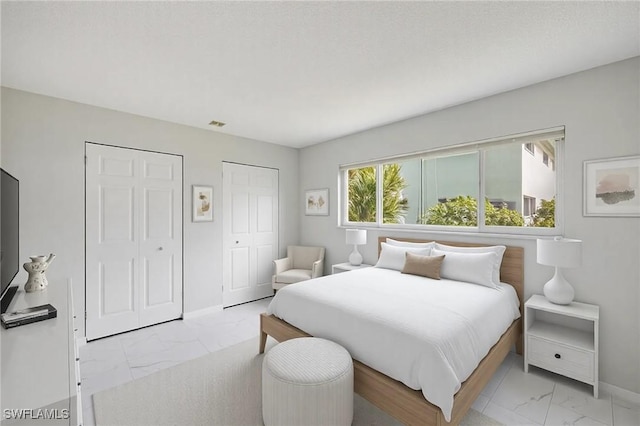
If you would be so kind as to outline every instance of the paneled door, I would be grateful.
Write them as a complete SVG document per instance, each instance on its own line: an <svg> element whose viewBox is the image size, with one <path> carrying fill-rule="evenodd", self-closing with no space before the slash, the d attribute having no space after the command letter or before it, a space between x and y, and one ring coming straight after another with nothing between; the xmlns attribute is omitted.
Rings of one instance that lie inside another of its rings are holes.
<svg viewBox="0 0 640 426"><path fill-rule="evenodd" d="M86 331L88 340L94 339L178 318L182 315L182 156L86 143L85 192L86 222Z"/></svg>
<svg viewBox="0 0 640 426"><path fill-rule="evenodd" d="M226 307L266 297L273 294L271 283L272 271L272 262L278 254L278 170L274 169L223 162L223 306Z"/></svg>

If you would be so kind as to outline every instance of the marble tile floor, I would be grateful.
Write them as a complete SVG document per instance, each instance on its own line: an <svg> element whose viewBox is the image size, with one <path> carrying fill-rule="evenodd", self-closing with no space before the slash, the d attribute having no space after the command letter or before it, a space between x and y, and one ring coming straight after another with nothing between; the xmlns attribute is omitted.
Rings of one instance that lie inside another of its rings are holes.
<svg viewBox="0 0 640 426"><path fill-rule="evenodd" d="M259 334L259 314L265 311L271 299L269 298L225 309L221 312L186 320L178 320L90 342L80 348L84 426L95 426L93 413L92 394L127 382L249 339ZM506 359L474 403L473 408L506 425L535 425L640 426L640 405L620 399L601 390L599 399L594 399L590 386L532 367L527 375L523 372L523 357L512 353Z"/></svg>

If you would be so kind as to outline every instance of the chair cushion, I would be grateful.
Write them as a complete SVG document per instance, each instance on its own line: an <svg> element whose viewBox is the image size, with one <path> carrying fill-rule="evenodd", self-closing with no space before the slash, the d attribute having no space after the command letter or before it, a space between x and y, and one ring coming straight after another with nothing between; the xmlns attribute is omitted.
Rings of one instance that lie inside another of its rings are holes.
<svg viewBox="0 0 640 426"><path fill-rule="evenodd" d="M312 270L300 269L291 269L276 275L275 281L281 283L289 284L310 279L311 279Z"/></svg>
<svg viewBox="0 0 640 426"><path fill-rule="evenodd" d="M293 268L302 269L311 269L314 262L321 259L320 252L321 252L320 248L316 247L294 246L292 248Z"/></svg>

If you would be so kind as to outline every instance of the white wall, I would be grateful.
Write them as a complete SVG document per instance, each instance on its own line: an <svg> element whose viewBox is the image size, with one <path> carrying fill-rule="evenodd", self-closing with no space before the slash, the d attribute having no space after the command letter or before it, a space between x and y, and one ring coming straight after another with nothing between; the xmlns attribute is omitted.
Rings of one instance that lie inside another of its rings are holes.
<svg viewBox="0 0 640 426"><path fill-rule="evenodd" d="M345 230L338 227L338 165L429 149L437 147L565 125L566 135L564 170L565 236L583 240L583 266L566 272L567 279L574 284L577 300L600 305L601 311L601 381L640 394L640 218L610 218L582 217L582 169L584 160L640 154L640 57L632 59L520 89L302 149L300 155L300 191L310 188L330 187L330 216L301 216L301 242L305 244L324 245L327 249L326 265L345 261L351 249L344 242ZM424 233L420 237L508 244L525 247L525 291L527 297L534 293L541 293L543 284L552 276L551 268L538 265L535 258L535 239L525 238L466 236L454 234L438 235ZM369 231L367 245L360 250L366 263L375 263L377 235L408 235L399 233Z"/></svg>
<svg viewBox="0 0 640 426"><path fill-rule="evenodd" d="M57 258L50 268L58 275L73 278L76 312L84 312L84 147L85 141L184 155L184 312L191 312L222 305L222 160L280 169L280 252L284 255L287 244L297 243L299 224L298 150L267 143L225 135L218 132L189 127L6 88L2 88L2 166L20 179L21 199L20 247L22 259L34 254L57 253ZM214 222L191 223L191 187L194 183L214 186ZM27 280L23 270L16 279L19 284Z"/></svg>

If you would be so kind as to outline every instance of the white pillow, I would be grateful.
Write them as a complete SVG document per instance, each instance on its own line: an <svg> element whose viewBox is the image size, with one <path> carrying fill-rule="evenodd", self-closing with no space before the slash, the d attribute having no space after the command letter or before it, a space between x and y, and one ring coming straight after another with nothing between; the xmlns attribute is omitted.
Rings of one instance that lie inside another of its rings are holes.
<svg viewBox="0 0 640 426"><path fill-rule="evenodd" d="M431 256L437 256L446 255L442 263L440 273L441 278L445 278L453 280L466 282L496 288L493 279L493 272L494 266L497 256L496 252L478 253L468 253L446 252L434 248L431 252Z"/></svg>
<svg viewBox="0 0 640 426"><path fill-rule="evenodd" d="M390 238L387 238L386 241L389 245L400 247L423 248L434 248L435 244L435 242L420 242L422 243L414 242L410 242L394 240Z"/></svg>
<svg viewBox="0 0 640 426"><path fill-rule="evenodd" d="M500 283L500 269L503 257L506 247L501 245L481 247L462 247L450 246L438 243L436 243L434 248L449 253L449 252L466 253L494 253L497 255L494 266L493 273L493 281L496 286Z"/></svg>
<svg viewBox="0 0 640 426"><path fill-rule="evenodd" d="M431 248L411 247L398 247L385 243L381 243L381 250L378 262L374 266L378 268L393 269L393 270L402 271L405 263L406 252L410 252L414 254L423 255L429 255L431 251Z"/></svg>

